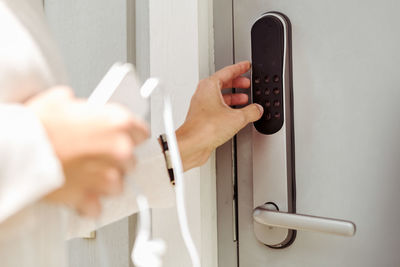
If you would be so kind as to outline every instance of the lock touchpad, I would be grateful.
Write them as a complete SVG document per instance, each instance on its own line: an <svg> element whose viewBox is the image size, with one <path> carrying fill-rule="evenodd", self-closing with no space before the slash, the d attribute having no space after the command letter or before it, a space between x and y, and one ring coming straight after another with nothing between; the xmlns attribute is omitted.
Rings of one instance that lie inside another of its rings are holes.
<svg viewBox="0 0 400 267"><path fill-rule="evenodd" d="M253 103L258 103L264 107L264 113L261 119L254 123L255 128L262 134L273 134L277 132L282 128L284 119L284 107L283 98L284 90L283 86L284 76L284 55L286 51L284 51L284 27L277 17L267 16L257 21L253 26L251 31L252 45L252 95Z"/></svg>

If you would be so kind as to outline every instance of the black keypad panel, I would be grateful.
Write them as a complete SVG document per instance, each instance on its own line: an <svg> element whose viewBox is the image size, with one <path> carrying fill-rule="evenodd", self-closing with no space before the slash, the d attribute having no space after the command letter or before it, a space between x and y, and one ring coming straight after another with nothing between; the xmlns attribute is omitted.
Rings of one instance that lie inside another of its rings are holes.
<svg viewBox="0 0 400 267"><path fill-rule="evenodd" d="M284 120L283 72L284 46L284 29L282 23L278 18L271 16L267 16L257 21L254 25L251 32L252 50L252 97L253 103L258 103L264 107L264 113L261 119L254 123L255 128L261 133L269 135L277 132L282 128Z"/></svg>

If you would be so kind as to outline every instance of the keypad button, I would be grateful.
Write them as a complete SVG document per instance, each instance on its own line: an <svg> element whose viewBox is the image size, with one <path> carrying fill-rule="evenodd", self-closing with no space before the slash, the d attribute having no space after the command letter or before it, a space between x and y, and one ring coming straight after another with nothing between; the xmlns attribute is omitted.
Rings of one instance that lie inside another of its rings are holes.
<svg viewBox="0 0 400 267"><path fill-rule="evenodd" d="M270 77L268 75L264 77L264 81L265 83L269 83L270 81Z"/></svg>
<svg viewBox="0 0 400 267"><path fill-rule="evenodd" d="M270 107L271 105L271 103L268 99L265 104L265 107Z"/></svg>
<svg viewBox="0 0 400 267"><path fill-rule="evenodd" d="M274 88L273 91L274 94L277 95L281 92L280 91L279 88Z"/></svg>
<svg viewBox="0 0 400 267"><path fill-rule="evenodd" d="M278 75L276 75L273 77L273 81L276 83L280 81L280 79Z"/></svg>
<svg viewBox="0 0 400 267"><path fill-rule="evenodd" d="M261 80L259 77L255 77L254 80L255 84L260 84Z"/></svg>
<svg viewBox="0 0 400 267"><path fill-rule="evenodd" d="M260 89L256 89L255 92L255 94L259 96L260 94L261 96L261 90Z"/></svg>
<svg viewBox="0 0 400 267"><path fill-rule="evenodd" d="M277 111L274 115L275 118L278 119L281 117L281 114L278 112Z"/></svg>
<svg viewBox="0 0 400 267"><path fill-rule="evenodd" d="M266 88L264 92L264 93L266 96L270 95L270 89L268 88Z"/></svg>
<svg viewBox="0 0 400 267"><path fill-rule="evenodd" d="M271 117L271 113L267 113L265 116L266 120L270 120L272 116Z"/></svg>
<svg viewBox="0 0 400 267"><path fill-rule="evenodd" d="M280 102L279 100L275 100L274 103L274 107L279 107L281 103Z"/></svg>

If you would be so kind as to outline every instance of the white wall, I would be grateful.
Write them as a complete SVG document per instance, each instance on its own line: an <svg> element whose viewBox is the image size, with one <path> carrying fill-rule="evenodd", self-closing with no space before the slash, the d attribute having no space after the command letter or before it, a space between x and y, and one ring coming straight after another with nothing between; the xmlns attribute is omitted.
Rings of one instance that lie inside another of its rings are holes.
<svg viewBox="0 0 400 267"><path fill-rule="evenodd" d="M199 80L207 76L213 71L212 34L212 1L196 0L150 0L150 72L152 76L161 77L167 90L171 94L174 107L174 116L176 126L180 125L184 120L191 98ZM217 265L216 219L215 166L215 158L213 157L205 167L192 170L185 175L186 187L186 204L191 232L201 256L202 266L212 267ZM177 219L176 208L162 210L153 210L153 233L155 237L160 237L167 241L169 247L164 264L169 267L190 266L190 260L181 237ZM152 101L152 127L153 133L163 132L161 117L161 99L154 97Z"/></svg>

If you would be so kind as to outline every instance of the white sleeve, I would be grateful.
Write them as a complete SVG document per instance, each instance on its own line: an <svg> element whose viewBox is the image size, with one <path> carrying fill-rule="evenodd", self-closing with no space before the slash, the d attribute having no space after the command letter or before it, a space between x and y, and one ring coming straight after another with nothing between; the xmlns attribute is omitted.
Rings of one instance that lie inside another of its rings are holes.
<svg viewBox="0 0 400 267"><path fill-rule="evenodd" d="M49 142L46 132L38 118L28 109L22 105L14 104L0 104L0 123L1 127L0 134L0 223L33 202L37 201L50 192L59 187L63 184L64 178L61 166Z"/></svg>
<svg viewBox="0 0 400 267"><path fill-rule="evenodd" d="M170 182L169 176L164 157L161 147L156 138L137 148L136 154L138 161L134 171L125 178L124 192L119 196L113 197L103 200L103 208L101 218L94 219L82 218L75 214L71 214L69 224L69 231L66 238L71 238L87 236L91 231L129 216L137 212L138 210L136 198L138 192L146 196L149 202L151 208L164 208L173 206L175 202L175 193L173 185Z"/></svg>

